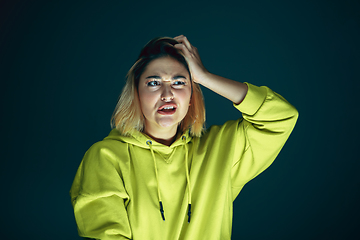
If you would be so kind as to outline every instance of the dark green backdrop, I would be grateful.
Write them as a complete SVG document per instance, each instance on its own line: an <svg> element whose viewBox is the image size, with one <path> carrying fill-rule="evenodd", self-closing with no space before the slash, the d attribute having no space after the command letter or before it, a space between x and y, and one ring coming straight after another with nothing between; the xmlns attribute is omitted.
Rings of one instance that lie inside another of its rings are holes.
<svg viewBox="0 0 360 240"><path fill-rule="evenodd" d="M0 1L1 157L1 239L79 239L68 193L75 173L85 151L95 142L106 136L110 130L109 121L127 70L131 67L143 45L155 36L173 36L184 34L199 50L205 66L213 73L240 81L247 81L257 85L266 85L281 94L299 110L300 116L296 128L275 162L270 168L247 185L234 203L233 239L257 240L262 239L355 239L359 225L359 139L359 109L357 105L360 75L360 1L279 0L195 2L187 1L39 1ZM203 88L207 110L207 126L238 118L239 114L226 99Z"/></svg>

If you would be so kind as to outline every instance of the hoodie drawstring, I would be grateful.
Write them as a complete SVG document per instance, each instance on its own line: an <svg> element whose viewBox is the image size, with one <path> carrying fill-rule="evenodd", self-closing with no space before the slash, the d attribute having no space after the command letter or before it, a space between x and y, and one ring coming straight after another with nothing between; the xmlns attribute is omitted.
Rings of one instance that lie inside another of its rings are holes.
<svg viewBox="0 0 360 240"><path fill-rule="evenodd" d="M185 142L184 146L185 148L185 162L186 176L188 195L188 223L190 223L191 217L191 189L189 172L188 159L188 148L186 143L186 137L184 136L182 136L182 140L184 140ZM156 160L153 148L152 147L152 142L151 140L147 140L146 143L149 147L151 152L154 163L156 179L157 183L157 189L159 202L160 212L163 220L165 221L165 217L164 210L161 198L158 175Z"/></svg>
<svg viewBox="0 0 360 240"><path fill-rule="evenodd" d="M186 177L187 181L188 197L188 223L190 223L191 215L191 188L189 172L188 161L188 150L186 142L186 138L185 136L182 136L182 140L184 140L185 142L184 146L185 148L185 161Z"/></svg>
<svg viewBox="0 0 360 240"><path fill-rule="evenodd" d="M152 146L152 142L151 140L147 140L146 143L149 147L151 152L154 163L156 179L157 183L157 187L159 203L160 211L163 221L165 221L165 218L163 206L162 202L161 197L159 186L158 174L157 170L157 166L155 157L154 152Z"/></svg>

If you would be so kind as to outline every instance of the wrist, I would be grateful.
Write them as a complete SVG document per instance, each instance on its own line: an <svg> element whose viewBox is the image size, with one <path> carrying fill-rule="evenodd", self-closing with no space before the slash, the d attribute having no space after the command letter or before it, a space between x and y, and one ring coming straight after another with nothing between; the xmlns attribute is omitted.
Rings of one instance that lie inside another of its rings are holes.
<svg viewBox="0 0 360 240"><path fill-rule="evenodd" d="M201 73L193 76L192 77L194 82L195 82L202 85L206 86L206 83L209 83L213 77L215 75L211 73L210 72L206 70Z"/></svg>

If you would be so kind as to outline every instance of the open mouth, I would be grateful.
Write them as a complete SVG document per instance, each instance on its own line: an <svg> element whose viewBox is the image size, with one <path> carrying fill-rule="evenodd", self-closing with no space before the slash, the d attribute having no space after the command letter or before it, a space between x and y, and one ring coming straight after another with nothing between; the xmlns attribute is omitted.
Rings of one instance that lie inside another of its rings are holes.
<svg viewBox="0 0 360 240"><path fill-rule="evenodd" d="M177 108L176 104L166 104L158 108L157 112L160 114L165 115L170 115L175 113Z"/></svg>

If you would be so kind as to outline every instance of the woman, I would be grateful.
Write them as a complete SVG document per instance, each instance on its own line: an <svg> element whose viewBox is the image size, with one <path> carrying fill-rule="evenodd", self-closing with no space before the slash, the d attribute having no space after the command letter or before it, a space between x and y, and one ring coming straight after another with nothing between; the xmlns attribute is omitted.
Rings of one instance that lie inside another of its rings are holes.
<svg viewBox="0 0 360 240"><path fill-rule="evenodd" d="M77 173L70 192L80 236L97 239L157 239L208 239L230 239L232 224L232 203L245 184L266 169L274 160L292 131L298 116L297 110L282 97L268 88L234 81L212 74L204 68L196 48L192 46L184 35L173 38L155 38L143 48L138 59L127 75L127 81L112 117L112 122L115 127L105 139L93 145L86 153ZM199 84L229 99L243 115L239 120L226 122L223 126L214 126L204 132L205 111Z"/></svg>

